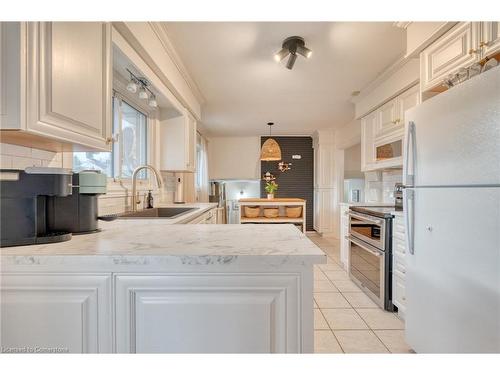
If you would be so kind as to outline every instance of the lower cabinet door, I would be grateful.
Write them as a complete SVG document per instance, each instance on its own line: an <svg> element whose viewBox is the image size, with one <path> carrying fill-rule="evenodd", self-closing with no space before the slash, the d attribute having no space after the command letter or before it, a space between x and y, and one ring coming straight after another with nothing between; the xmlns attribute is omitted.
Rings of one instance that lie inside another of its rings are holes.
<svg viewBox="0 0 500 375"><path fill-rule="evenodd" d="M277 275L253 274L220 274L216 275L196 274L183 275L179 274L169 275L115 275L116 321L116 350L122 353L279 353L291 352L296 353L301 351L301 327L299 286L299 276L294 274Z"/></svg>
<svg viewBox="0 0 500 375"><path fill-rule="evenodd" d="M106 275L5 274L1 275L1 332L0 340L3 352L54 353L88 353L111 352L112 348L110 276Z"/></svg>

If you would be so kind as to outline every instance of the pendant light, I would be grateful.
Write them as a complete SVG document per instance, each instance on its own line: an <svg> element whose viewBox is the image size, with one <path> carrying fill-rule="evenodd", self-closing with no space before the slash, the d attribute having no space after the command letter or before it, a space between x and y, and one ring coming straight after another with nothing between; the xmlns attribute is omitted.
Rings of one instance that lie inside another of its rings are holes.
<svg viewBox="0 0 500 375"><path fill-rule="evenodd" d="M278 161L282 158L281 154L281 150L279 144L272 138L268 138L262 146L260 160L263 161ZM271 136L271 130L274 123L272 122L266 123L269 127L269 136Z"/></svg>

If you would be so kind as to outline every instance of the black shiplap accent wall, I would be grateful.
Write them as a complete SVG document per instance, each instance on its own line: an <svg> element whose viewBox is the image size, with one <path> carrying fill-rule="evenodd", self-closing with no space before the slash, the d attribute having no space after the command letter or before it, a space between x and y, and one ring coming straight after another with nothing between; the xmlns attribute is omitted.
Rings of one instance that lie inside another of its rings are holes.
<svg viewBox="0 0 500 375"><path fill-rule="evenodd" d="M313 230L313 184L314 162L312 141L312 137L273 137L280 145L283 161L292 163L291 169L283 173L278 170L278 161L269 162L261 161L261 176L268 171L277 177L276 182L280 186L275 196L279 198L301 198L306 200L306 230ZM261 197L266 197L267 193L264 191L265 182L261 180ZM302 159L298 160L292 159L292 155L301 155ZM261 137L261 146L266 140L270 137Z"/></svg>

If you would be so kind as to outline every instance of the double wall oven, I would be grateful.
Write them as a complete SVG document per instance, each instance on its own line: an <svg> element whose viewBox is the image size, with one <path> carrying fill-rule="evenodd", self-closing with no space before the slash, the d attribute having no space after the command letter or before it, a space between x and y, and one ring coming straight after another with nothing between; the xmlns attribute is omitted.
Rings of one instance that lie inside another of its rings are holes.
<svg viewBox="0 0 500 375"><path fill-rule="evenodd" d="M349 275L352 280L381 307L389 311L394 311L391 292L392 288L392 223L393 215L389 212L394 211L394 207L361 207L356 206L350 207L349 216L350 220L349 229L350 252Z"/></svg>

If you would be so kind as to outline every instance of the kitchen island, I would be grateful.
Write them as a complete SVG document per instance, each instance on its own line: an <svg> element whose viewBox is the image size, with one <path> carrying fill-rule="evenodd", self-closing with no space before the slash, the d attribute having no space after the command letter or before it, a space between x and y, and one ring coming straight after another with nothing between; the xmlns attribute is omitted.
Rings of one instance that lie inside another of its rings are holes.
<svg viewBox="0 0 500 375"><path fill-rule="evenodd" d="M326 262L326 255L293 225L166 225L161 219L120 220L101 224L102 232L74 237L71 241L52 244L1 248L1 350L36 351L39 347L61 352L173 353L178 352L298 353L313 352L313 264Z"/></svg>

